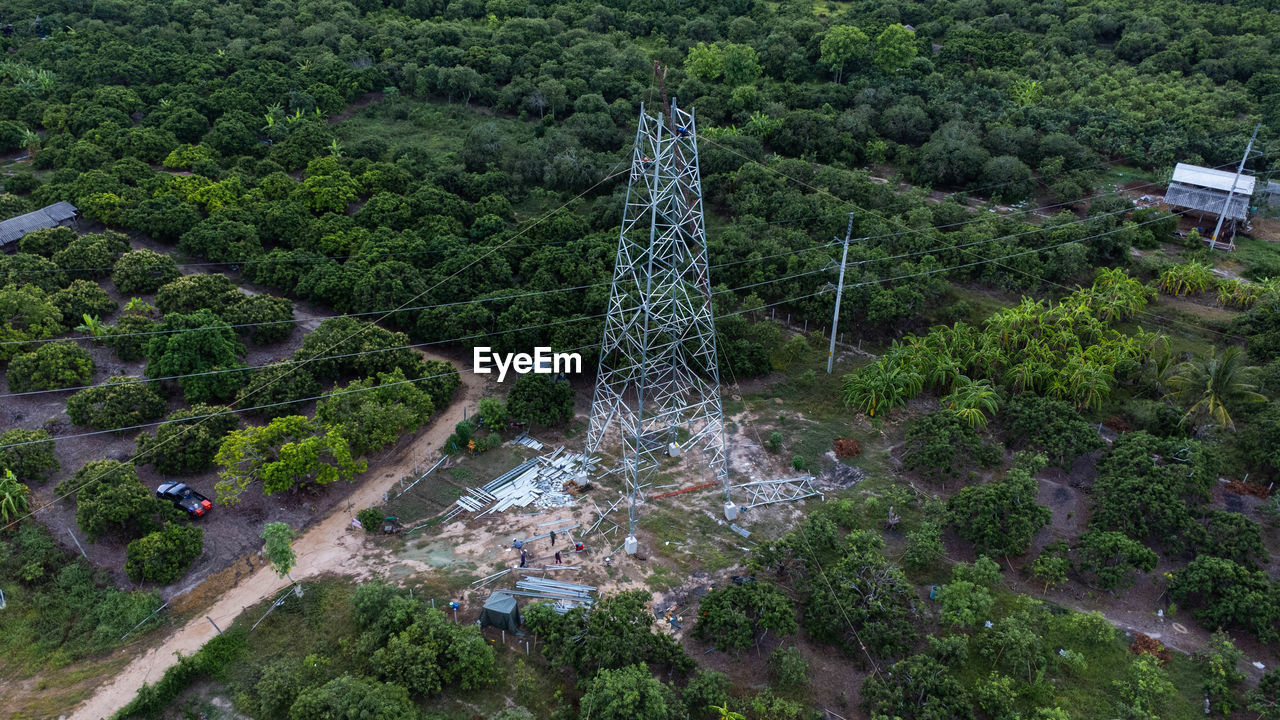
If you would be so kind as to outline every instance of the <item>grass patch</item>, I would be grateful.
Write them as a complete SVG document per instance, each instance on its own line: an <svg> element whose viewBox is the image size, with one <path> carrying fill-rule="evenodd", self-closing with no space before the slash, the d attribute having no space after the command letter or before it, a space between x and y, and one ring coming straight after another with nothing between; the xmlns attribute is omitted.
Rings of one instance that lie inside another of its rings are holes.
<svg viewBox="0 0 1280 720"><path fill-rule="evenodd" d="M1236 249L1231 258L1243 266L1243 275L1251 279L1257 280L1266 277L1280 277L1280 243L1248 237L1236 237Z"/></svg>

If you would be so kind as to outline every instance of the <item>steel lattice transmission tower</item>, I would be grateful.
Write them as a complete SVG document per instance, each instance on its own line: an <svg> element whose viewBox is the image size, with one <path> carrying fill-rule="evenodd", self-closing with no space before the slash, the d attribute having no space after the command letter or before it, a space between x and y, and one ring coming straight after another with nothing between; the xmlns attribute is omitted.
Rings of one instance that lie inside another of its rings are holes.
<svg viewBox="0 0 1280 720"><path fill-rule="evenodd" d="M621 470L625 475L629 505L629 533L625 547L630 554L636 550L637 503L643 500L650 473L677 437L677 428L686 428L688 435L679 445L680 452L697 449L724 490L726 515L737 517L730 498L726 446L699 171L696 125L693 113L680 110L672 99L668 112L652 116L642 108L634 145L632 163L586 443L587 455L595 452L612 428L620 433L623 447Z"/></svg>

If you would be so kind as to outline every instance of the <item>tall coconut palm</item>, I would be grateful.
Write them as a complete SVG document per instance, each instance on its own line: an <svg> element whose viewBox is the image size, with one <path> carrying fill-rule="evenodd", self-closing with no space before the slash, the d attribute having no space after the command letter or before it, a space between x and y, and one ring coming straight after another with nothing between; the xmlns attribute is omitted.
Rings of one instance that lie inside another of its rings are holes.
<svg viewBox="0 0 1280 720"><path fill-rule="evenodd" d="M1207 356L1200 356L1181 364L1167 383L1172 389L1170 395L1189 405L1184 421L1196 417L1203 417L1224 428L1235 429L1231 411L1246 403L1266 402L1267 397L1257 392L1256 378L1259 368L1245 366L1239 346L1231 346Z"/></svg>

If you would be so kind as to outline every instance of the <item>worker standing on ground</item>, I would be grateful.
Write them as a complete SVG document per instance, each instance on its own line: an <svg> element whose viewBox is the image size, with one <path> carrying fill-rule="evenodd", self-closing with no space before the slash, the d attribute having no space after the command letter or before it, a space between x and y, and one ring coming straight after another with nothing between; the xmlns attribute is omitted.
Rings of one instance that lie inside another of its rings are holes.
<svg viewBox="0 0 1280 720"><path fill-rule="evenodd" d="M554 558L556 564L562 564L561 554L560 551L556 551Z"/></svg>
<svg viewBox="0 0 1280 720"><path fill-rule="evenodd" d="M551 530L549 536L552 547L556 546L555 545L556 539L556 534L554 530Z"/></svg>
<svg viewBox="0 0 1280 720"><path fill-rule="evenodd" d="M527 567L526 551L521 548L520 555L520 563L519 567L523 568Z"/></svg>

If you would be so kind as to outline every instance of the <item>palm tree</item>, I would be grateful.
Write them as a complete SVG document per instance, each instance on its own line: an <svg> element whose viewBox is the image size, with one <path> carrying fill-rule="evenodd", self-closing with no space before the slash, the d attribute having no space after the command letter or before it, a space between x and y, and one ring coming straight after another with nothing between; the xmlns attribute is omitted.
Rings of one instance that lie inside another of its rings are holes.
<svg viewBox="0 0 1280 720"><path fill-rule="evenodd" d="M888 413L892 408L905 405L906 401L920 392L924 381L920 374L905 367L894 359L883 358L876 363L845 376L845 405L853 406L874 418L877 412Z"/></svg>
<svg viewBox="0 0 1280 720"><path fill-rule="evenodd" d="M105 332L107 326L101 321L97 315L90 315L86 313L82 315L83 323L74 329L78 332L84 332L94 337L101 337Z"/></svg>
<svg viewBox="0 0 1280 720"><path fill-rule="evenodd" d="M974 380L964 376L959 376L951 393L942 399L943 405L952 410L972 427L986 426L988 419L987 414L994 414L999 407L1000 397L988 380Z"/></svg>
<svg viewBox="0 0 1280 720"><path fill-rule="evenodd" d="M1242 354L1238 346L1229 346L1225 350L1182 363L1173 377L1169 378L1168 383L1172 389L1171 395L1190 405L1183 422L1194 416L1202 416L1225 428L1234 429L1234 423L1231 414L1232 409L1246 403L1265 402L1267 397L1257 392L1256 379L1258 368L1244 365Z"/></svg>
<svg viewBox="0 0 1280 720"><path fill-rule="evenodd" d="M42 141L41 137L37 132L30 129L24 129L21 143L27 150L29 158L33 159L39 150Z"/></svg>
<svg viewBox="0 0 1280 720"><path fill-rule="evenodd" d="M721 706L710 705L709 709L719 713L717 720L745 720L746 716L740 713L728 709L727 702Z"/></svg>
<svg viewBox="0 0 1280 720"><path fill-rule="evenodd" d="M13 518L17 518L29 508L28 496L29 488L18 480L11 470L5 468L3 476L0 476L0 519L7 523Z"/></svg>

